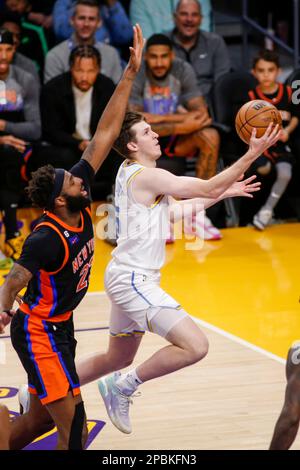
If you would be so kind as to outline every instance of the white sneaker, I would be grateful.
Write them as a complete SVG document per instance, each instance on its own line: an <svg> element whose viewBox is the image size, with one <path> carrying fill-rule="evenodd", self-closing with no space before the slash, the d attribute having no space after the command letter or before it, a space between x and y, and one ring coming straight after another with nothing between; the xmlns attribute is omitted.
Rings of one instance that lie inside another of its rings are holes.
<svg viewBox="0 0 300 470"><path fill-rule="evenodd" d="M253 225L259 230L263 231L268 224L269 224L272 218L273 214L272 210L261 208L259 212L254 216L253 221Z"/></svg>
<svg viewBox="0 0 300 470"><path fill-rule="evenodd" d="M112 423L122 432L128 434L132 432L131 422L129 416L129 405L132 404L132 399L133 395L129 396L123 394L118 388L116 384L117 380L121 374L120 372L116 372L103 378L98 381L98 385L99 391L104 401L108 415Z"/></svg>
<svg viewBox="0 0 300 470"><path fill-rule="evenodd" d="M211 221L206 215L198 214L197 218L193 217L192 223L185 223L184 230L185 234L190 235L194 235L204 240L220 240L222 237L221 233L218 228L213 225Z"/></svg>
<svg viewBox="0 0 300 470"><path fill-rule="evenodd" d="M19 402L20 412L21 415L26 413L29 411L30 405L30 394L28 390L28 386L27 384L23 384L19 386L18 398Z"/></svg>

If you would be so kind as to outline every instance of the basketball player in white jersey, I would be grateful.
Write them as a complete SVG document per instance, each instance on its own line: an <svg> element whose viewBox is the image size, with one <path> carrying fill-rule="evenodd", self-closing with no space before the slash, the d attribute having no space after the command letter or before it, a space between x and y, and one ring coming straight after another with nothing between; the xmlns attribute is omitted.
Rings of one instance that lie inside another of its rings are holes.
<svg viewBox="0 0 300 470"><path fill-rule="evenodd" d="M130 433L129 405L135 392L140 384L165 375L197 362L204 358L208 350L207 338L179 303L164 291L159 285L161 268L164 262L169 210L185 207L185 213L193 214L208 207L226 197L241 196L252 197L251 193L259 189L259 184L253 182L253 177L243 181L238 180L245 171L267 148L275 143L279 137L278 126L272 131L271 124L263 137L258 140L253 132L248 152L229 168L208 180L190 177L177 177L165 170L156 168L156 162L161 154L158 137L140 114L127 112L121 133L114 147L126 158L120 168L116 178L116 192L115 196L118 234L117 246L112 253L112 260L105 271L105 288L111 302L110 331L110 341L108 351L104 354L94 354L78 363L77 370L82 385L111 372L127 367L132 363L145 331L150 331L164 337L168 344L143 363L127 373L116 372L100 380L98 385L111 421L121 432Z"/></svg>

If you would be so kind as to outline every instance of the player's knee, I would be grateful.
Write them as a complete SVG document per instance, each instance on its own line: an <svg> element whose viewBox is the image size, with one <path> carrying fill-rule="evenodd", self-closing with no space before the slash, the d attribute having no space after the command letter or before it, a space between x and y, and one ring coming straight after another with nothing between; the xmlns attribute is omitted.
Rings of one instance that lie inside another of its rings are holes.
<svg viewBox="0 0 300 470"><path fill-rule="evenodd" d="M198 362L204 358L207 354L209 349L209 345L208 341L206 337L202 338L198 341L194 342L194 343L189 349L189 354L190 364L192 364Z"/></svg>

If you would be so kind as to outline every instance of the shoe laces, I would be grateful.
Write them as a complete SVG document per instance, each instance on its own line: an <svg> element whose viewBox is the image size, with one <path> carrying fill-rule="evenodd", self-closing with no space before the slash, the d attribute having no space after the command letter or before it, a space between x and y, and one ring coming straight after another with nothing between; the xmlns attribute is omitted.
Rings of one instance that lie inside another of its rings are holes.
<svg viewBox="0 0 300 470"><path fill-rule="evenodd" d="M128 415L129 405L131 404L132 406L133 402L133 398L139 397L141 394L141 392L138 392L129 396L121 392L119 392L120 396L120 402L119 400L120 409L120 413L123 415Z"/></svg>

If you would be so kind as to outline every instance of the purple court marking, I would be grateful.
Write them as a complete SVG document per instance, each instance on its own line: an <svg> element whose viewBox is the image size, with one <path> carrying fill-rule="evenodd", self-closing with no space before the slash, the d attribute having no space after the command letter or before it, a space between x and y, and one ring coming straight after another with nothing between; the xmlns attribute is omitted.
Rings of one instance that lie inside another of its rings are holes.
<svg viewBox="0 0 300 470"><path fill-rule="evenodd" d="M18 389L13 387L0 387L0 399L5 399L13 397L18 394Z"/></svg>
<svg viewBox="0 0 300 470"><path fill-rule="evenodd" d="M75 333L80 332L96 331L103 330L107 330L110 328L108 327L97 327L93 328L79 329L77 329L75 331ZM1 336L0 334L0 340L5 339L9 339L10 337L10 335L5 336Z"/></svg>
<svg viewBox="0 0 300 470"><path fill-rule="evenodd" d="M34 442L25 447L24 450L55 450L57 442L57 431L43 438L36 442ZM92 429L89 433L87 441L86 448L87 449L106 424L105 422L98 420L87 420L88 426L90 423L94 425ZM10 414L16 417L20 414L15 412L11 411L10 410Z"/></svg>

